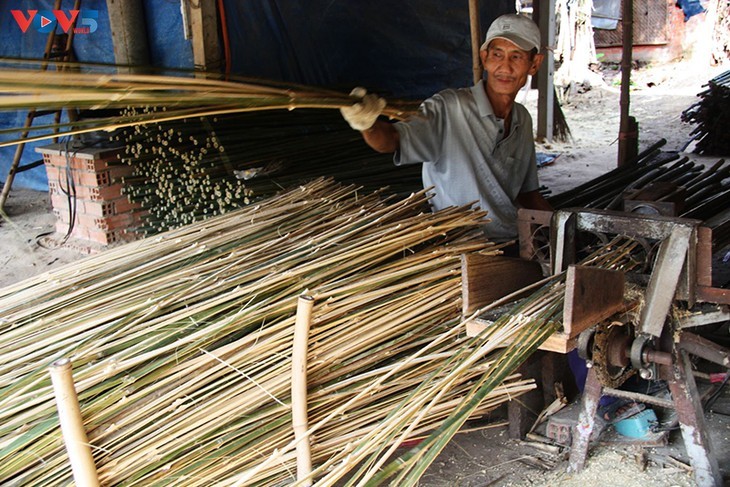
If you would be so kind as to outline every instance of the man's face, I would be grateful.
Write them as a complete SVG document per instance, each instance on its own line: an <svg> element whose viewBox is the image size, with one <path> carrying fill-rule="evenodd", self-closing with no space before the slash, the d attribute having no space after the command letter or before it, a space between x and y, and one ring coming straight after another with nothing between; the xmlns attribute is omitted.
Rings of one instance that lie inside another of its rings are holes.
<svg viewBox="0 0 730 487"><path fill-rule="evenodd" d="M481 60L484 68L487 72L487 90L493 94L500 95L508 95L514 98L527 81L527 77L536 73L542 60L542 54L531 56L529 52L521 49L514 44L504 39L497 38L491 41L487 49L480 51Z"/></svg>

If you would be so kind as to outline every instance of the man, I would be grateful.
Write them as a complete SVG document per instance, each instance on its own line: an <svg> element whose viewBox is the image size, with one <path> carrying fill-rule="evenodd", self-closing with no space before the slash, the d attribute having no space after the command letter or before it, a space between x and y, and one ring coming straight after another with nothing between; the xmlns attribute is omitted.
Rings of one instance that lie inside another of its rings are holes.
<svg viewBox="0 0 730 487"><path fill-rule="evenodd" d="M529 76L536 73L543 59L540 49L540 31L533 21L521 15L509 14L497 18L489 28L479 55L488 77L471 88L447 89L424 101L417 115L404 122L392 123L377 119L386 105L385 100L356 87L352 94L361 97L362 101L340 111L353 129L361 131L366 143L379 152L394 152L395 165L423 163L422 176L425 187L435 187L431 203L434 210L475 203L488 213L489 222L485 227L486 236L497 242L514 239L517 235L517 205L531 209L552 210L538 191L537 169L531 117L525 107L514 101Z"/></svg>

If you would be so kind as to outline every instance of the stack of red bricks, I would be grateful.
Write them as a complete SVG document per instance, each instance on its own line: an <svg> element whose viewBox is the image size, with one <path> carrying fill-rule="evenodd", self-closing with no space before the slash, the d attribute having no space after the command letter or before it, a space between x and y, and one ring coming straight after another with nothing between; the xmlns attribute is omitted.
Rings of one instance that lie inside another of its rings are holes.
<svg viewBox="0 0 730 487"><path fill-rule="evenodd" d="M135 240L137 236L133 229L139 225L141 216L138 203L132 203L122 193L122 177L131 175L133 168L118 161L119 148L67 147L63 144L54 144L36 149L43 157L48 179L48 184L53 211L57 218L56 231L65 236L71 227L70 238L105 246L118 242Z"/></svg>

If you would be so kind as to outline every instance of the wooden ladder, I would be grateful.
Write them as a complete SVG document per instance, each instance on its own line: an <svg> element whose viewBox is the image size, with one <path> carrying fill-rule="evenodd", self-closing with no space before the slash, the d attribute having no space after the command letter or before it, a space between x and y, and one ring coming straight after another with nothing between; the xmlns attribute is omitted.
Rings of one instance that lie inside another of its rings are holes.
<svg viewBox="0 0 730 487"><path fill-rule="evenodd" d="M48 34L43 60L40 71L46 71L50 60L65 61L73 61L73 55L72 48L73 44L75 20L67 34L56 34L55 29ZM43 165L42 159L24 165L20 165L25 146L25 142L17 145L14 157L0 195L0 210L3 210L8 197L16 174ZM62 109L52 110L44 110L30 109L27 114L20 139L26 138L35 119L43 116L54 115L54 124L59 124L61 117ZM76 110L68 109L69 120L73 122L77 119ZM55 0L54 10L60 10L61 0ZM76 0L73 10L80 10L81 0ZM61 66L56 70L64 70L66 66ZM56 127L54 133L59 132ZM59 140L55 137L54 143Z"/></svg>

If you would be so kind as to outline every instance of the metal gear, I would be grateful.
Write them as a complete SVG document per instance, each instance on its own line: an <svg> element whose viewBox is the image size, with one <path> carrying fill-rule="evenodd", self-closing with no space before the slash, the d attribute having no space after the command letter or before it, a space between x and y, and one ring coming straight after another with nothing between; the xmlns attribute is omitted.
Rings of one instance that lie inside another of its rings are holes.
<svg viewBox="0 0 730 487"><path fill-rule="evenodd" d="M593 336L592 361L598 380L606 387L616 388L623 384L627 379L636 373L636 369L632 367L627 352L633 339L632 327L619 322L605 322L596 326Z"/></svg>

